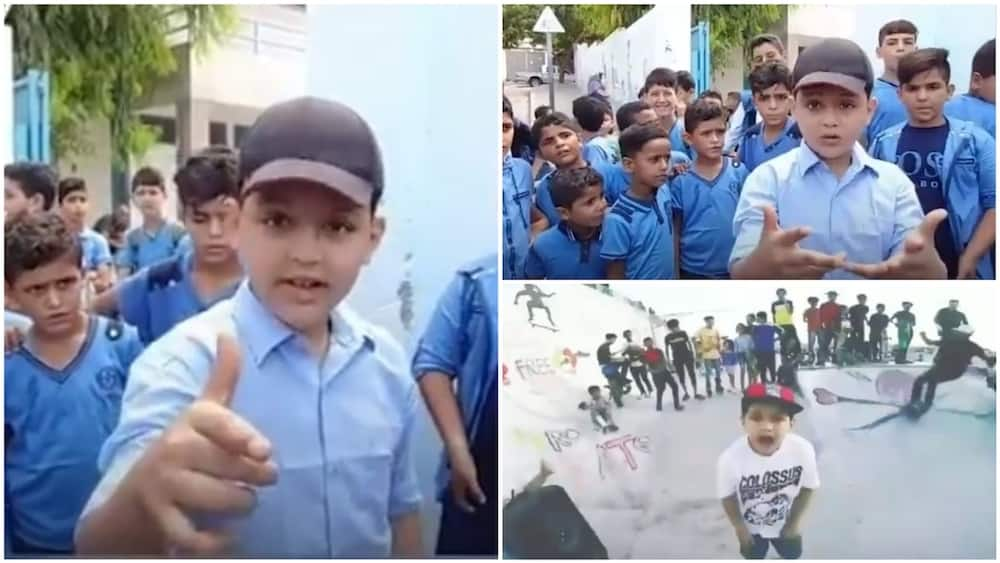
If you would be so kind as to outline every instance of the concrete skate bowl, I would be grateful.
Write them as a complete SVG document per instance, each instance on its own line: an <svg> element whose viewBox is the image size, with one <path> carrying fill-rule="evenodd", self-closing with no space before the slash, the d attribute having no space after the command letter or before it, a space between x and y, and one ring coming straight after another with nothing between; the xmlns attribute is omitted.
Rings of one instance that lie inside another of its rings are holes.
<svg viewBox="0 0 1000 563"><path fill-rule="evenodd" d="M703 401L686 401L684 412L673 412L665 393L664 412L655 412L651 399L640 399L635 389L624 399L626 407L613 411L620 432L606 436L594 430L588 413L577 408L590 384L605 384L593 354L606 333L631 329L638 340L651 334L659 345L664 335L650 327L648 319L624 303L584 286L542 286L554 296L544 299L557 330L531 326L523 298L516 307L510 294L504 313L502 433L504 498L524 487L538 473L542 459L554 471L545 484L561 486L612 558L738 558L737 542L715 493L715 463L720 452L740 436L739 396L730 394ZM894 405L848 403L818 404L812 390L822 388L839 396L893 403L908 395L911 383L927 366L880 366L800 371L806 411L796 418L794 430L815 444L822 483L803 522L805 558L995 558L995 395L975 372L939 386L935 406L917 421L900 417L868 430L850 430L898 410ZM682 326L696 328L699 316L682 322ZM535 311L536 325L540 316L548 327L544 312Z"/></svg>

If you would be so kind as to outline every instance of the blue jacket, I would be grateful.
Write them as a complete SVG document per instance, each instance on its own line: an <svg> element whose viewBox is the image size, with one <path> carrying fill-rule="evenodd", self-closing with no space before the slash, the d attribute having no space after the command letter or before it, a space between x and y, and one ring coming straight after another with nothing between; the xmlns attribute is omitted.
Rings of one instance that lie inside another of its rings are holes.
<svg viewBox="0 0 1000 563"><path fill-rule="evenodd" d="M985 212L995 208L995 141L986 130L969 122L947 118L949 129L942 166L942 179L947 207L949 224L953 238L962 253L971 240ZM906 124L902 123L889 128L879 135L868 149L872 157L891 162L896 162L897 149L902 130ZM988 253L982 258L977 266L977 277L984 279L995 279L995 273L992 261Z"/></svg>

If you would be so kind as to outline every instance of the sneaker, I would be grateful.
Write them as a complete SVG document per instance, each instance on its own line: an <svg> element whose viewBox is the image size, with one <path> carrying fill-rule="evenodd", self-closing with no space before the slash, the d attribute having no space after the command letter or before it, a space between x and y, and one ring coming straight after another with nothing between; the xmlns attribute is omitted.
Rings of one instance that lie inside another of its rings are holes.
<svg viewBox="0 0 1000 563"><path fill-rule="evenodd" d="M698 394L696 392L695 397L696 399L701 400L705 400L706 397L704 395Z"/></svg>
<svg viewBox="0 0 1000 563"><path fill-rule="evenodd" d="M675 410L677 411L681 411L684 410L685 406L679 404L675 406Z"/></svg>
<svg viewBox="0 0 1000 563"><path fill-rule="evenodd" d="M687 401L690 399L690 395L686 392L685 391L682 399L683 401Z"/></svg>

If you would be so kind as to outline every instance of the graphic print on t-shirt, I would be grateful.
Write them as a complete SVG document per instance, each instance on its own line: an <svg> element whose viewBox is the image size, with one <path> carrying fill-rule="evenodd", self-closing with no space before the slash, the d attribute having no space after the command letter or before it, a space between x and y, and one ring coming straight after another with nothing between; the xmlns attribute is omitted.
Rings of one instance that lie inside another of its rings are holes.
<svg viewBox="0 0 1000 563"><path fill-rule="evenodd" d="M740 480L737 491L744 511L743 515L744 521L751 525L771 527L785 521L792 504L792 498L783 490L790 487L796 490L799 486L803 471L803 465L797 465L793 467L781 470L771 470L759 474L743 475Z"/></svg>

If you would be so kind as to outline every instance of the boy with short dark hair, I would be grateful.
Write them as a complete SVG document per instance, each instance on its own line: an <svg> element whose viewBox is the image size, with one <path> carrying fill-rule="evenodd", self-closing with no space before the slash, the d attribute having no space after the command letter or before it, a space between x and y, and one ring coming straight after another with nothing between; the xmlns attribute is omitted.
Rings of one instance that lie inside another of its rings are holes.
<svg viewBox="0 0 1000 563"><path fill-rule="evenodd" d="M819 302L819 298L811 295L807 300L809 306L803 313L803 320L806 324L807 328L807 348L809 356L814 363L816 360L816 345L818 340L822 325L820 317L820 311L817 306Z"/></svg>
<svg viewBox="0 0 1000 563"><path fill-rule="evenodd" d="M530 249L525 271L527 279L603 279L606 274L607 262L601 256L601 230L608 205L604 195L602 177L590 166L584 168L555 171L551 184L551 196L562 220L538 236Z"/></svg>
<svg viewBox="0 0 1000 563"><path fill-rule="evenodd" d="M802 556L801 522L815 490L820 486L815 449L805 438L791 432L794 425L794 416L804 409L796 402L793 390L781 385L755 383L747 387L741 402L742 422L746 435L739 438L720 455L717 464L717 493L727 517L737 536L741 555L747 559L764 559L771 544L782 558L796 559Z"/></svg>
<svg viewBox="0 0 1000 563"><path fill-rule="evenodd" d="M678 374L681 387L684 392L683 400L689 400L690 396L685 381L685 369L689 375L691 382L691 391L697 399L706 399L697 392L697 380L694 363L695 355L691 340L686 331L680 329L678 319L668 319L667 326L669 331L664 340L665 348L669 353L674 367ZM707 391L711 396L711 387Z"/></svg>
<svg viewBox="0 0 1000 563"><path fill-rule="evenodd" d="M940 209L947 211L947 219L938 226L934 234L934 247L945 265L948 279L965 278L995 279L992 249L995 242L996 141L983 129L972 123L946 117L943 108L954 87L950 83L950 67L947 50L934 48L915 51L899 60L900 96L907 110L908 120L886 130L874 140L870 151L873 156L896 164L911 179L924 214Z"/></svg>
<svg viewBox="0 0 1000 563"><path fill-rule="evenodd" d="M141 339L147 345L158 339L182 321L206 310L216 303L232 296L245 275L237 253L237 236L239 216L239 195L237 158L234 151L223 145L202 150L187 160L173 178L177 186L183 220L192 239L193 248L191 252L169 257L128 277L107 293L98 297L92 305L93 310L103 314L119 313L124 321L137 328Z"/></svg>
<svg viewBox="0 0 1000 563"><path fill-rule="evenodd" d="M534 118L538 119L554 111L550 106L546 105L541 105L536 107L533 113ZM503 97L506 99L506 96Z"/></svg>
<svg viewBox="0 0 1000 563"><path fill-rule="evenodd" d="M645 348L643 355L643 359L653 379L653 383L656 389L656 411L662 411L662 396L666 386L670 385L675 410L679 411L684 409L679 400L677 384L671 374L667 365L667 361L664 351L654 346L653 338L647 336L643 341Z"/></svg>
<svg viewBox="0 0 1000 563"><path fill-rule="evenodd" d="M56 198L58 178L54 170L47 164L36 162L22 161L4 165L4 180L5 196L4 205L5 221L13 220L26 213L34 213L49 210Z"/></svg>
<svg viewBox="0 0 1000 563"><path fill-rule="evenodd" d="M749 78L755 110L762 120L746 130L739 143L738 158L750 173L761 164L798 147L801 141L801 133L789 115L792 105L792 81L790 69L782 63L767 63L753 70Z"/></svg>
<svg viewBox="0 0 1000 563"><path fill-rule="evenodd" d="M509 100L504 96L501 107L502 149L503 165L502 169L503 261L503 279L523 279L525 275L524 271L532 236L545 228L544 218L534 205L535 189L530 163L515 157L510 153L514 135L514 121L513 110Z"/></svg>
<svg viewBox="0 0 1000 563"><path fill-rule="evenodd" d="M848 349L859 359L867 358L868 354L868 348L865 344L864 330L867 324L869 309L867 305L867 297L864 293L857 296L858 303L851 306L848 310L848 315L851 331L850 339L848 343Z"/></svg>
<svg viewBox="0 0 1000 563"><path fill-rule="evenodd" d="M968 92L959 96L951 98L944 106L945 114L951 117L976 124L988 131L994 139L996 134L995 77L996 64L995 57L995 37L983 44L974 54Z"/></svg>
<svg viewBox="0 0 1000 563"><path fill-rule="evenodd" d="M667 68L660 67L654 69L647 75L644 85L644 94L641 99L652 107L660 120L660 124L667 133L673 150L682 151L690 157L694 156L683 141L683 128L677 115L678 99L678 81L676 72Z"/></svg>
<svg viewBox="0 0 1000 563"><path fill-rule="evenodd" d="M695 151L695 162L683 173L673 178L669 185L674 209L675 255L681 279L725 279L729 278L728 261L734 242L732 223L743 182L747 176L746 168L724 155L722 151L726 127L722 106L701 98L688 107L685 117L685 140Z"/></svg>
<svg viewBox="0 0 1000 563"><path fill-rule="evenodd" d="M414 354L412 370L445 448L437 476L438 499L443 505L436 554L455 556L496 556L498 470L498 395L499 389L496 341L498 285L496 255L492 254L462 267L440 300Z"/></svg>
<svg viewBox="0 0 1000 563"><path fill-rule="evenodd" d="M611 112L611 108L602 101L592 96L581 96L574 100L572 106L573 115L582 130L580 134L583 145L582 152L584 160L591 165L614 164L616 160L606 135L610 132L606 130L607 119Z"/></svg>
<svg viewBox="0 0 1000 563"><path fill-rule="evenodd" d="M738 144L744 132L758 122L760 118L753 106L752 91L748 89L739 93L739 102L735 104L735 109L731 115L725 141L724 151L730 153L737 149ZM749 63L751 72L763 65L769 63L785 63L785 49L781 39L772 34L761 34L752 38L748 45L751 57Z"/></svg>
<svg viewBox="0 0 1000 563"><path fill-rule="evenodd" d="M688 105L694 101L696 94L696 84L693 76L688 70L681 70L676 72L677 82L677 86L676 90L677 98L677 106L676 115L679 119L683 119Z"/></svg>
<svg viewBox="0 0 1000 563"><path fill-rule="evenodd" d="M590 165L583 156L580 133L580 127L574 120L559 112L554 112L536 120L532 127L532 135L543 158L553 164L557 170L568 170L584 168ZM554 171L540 179L535 185L536 193L535 206L547 223L538 222L533 225L533 229L541 228L540 232L559 223L562 219L552 198L551 185L554 175ZM607 164L599 164L592 167L605 181L607 186L606 175L615 167Z"/></svg>
<svg viewBox="0 0 1000 563"><path fill-rule="evenodd" d="M664 130L656 125L632 126L621 135L620 142L625 170L632 176L631 186L615 203L607 213L602 232L603 237L601 257L608 261L607 279L671 279L675 277L673 231L670 213L672 205L669 189L662 187L668 178L671 144Z"/></svg>
<svg viewBox="0 0 1000 563"><path fill-rule="evenodd" d="M754 352L761 383L774 383L776 379L776 356L775 343L776 337L780 336L781 332L776 326L769 323L767 312L761 311L756 314L756 322L751 328L754 344ZM770 373L770 379L766 376Z"/></svg>
<svg viewBox="0 0 1000 563"><path fill-rule="evenodd" d="M874 82L872 96L877 102L873 115L866 129L864 145L869 146L884 131L907 120L907 112L900 98L900 85L898 71L899 60L916 49L918 29L911 21L901 19L889 22L881 27L878 34L877 56L884 62L884 73Z"/></svg>
<svg viewBox="0 0 1000 563"><path fill-rule="evenodd" d="M36 556L74 553L73 529L86 501L99 481L98 453L117 423L128 368L143 349L134 329L114 320L85 314L81 302L83 275L81 268L82 246L78 235L57 214L46 212L27 214L5 225L5 291L16 299L23 313L32 321L22 344L5 355L5 503L13 516L5 522L13 554Z"/></svg>
<svg viewBox="0 0 1000 563"><path fill-rule="evenodd" d="M869 351L870 359L877 362L883 361L885 357L885 351L884 347L885 341L885 331L889 323L889 318L885 313L885 305L880 303L876 305L876 313L871 316L868 320L868 324L870 333L869 343L870 353Z"/></svg>
<svg viewBox="0 0 1000 563"><path fill-rule="evenodd" d="M907 300L901 303L902 310L898 311L890 318L890 322L897 327L897 348L896 352L895 363L900 364L909 363L907 359L908 350L912 340L916 323L915 315L911 311L913 304Z"/></svg>
<svg viewBox="0 0 1000 563"><path fill-rule="evenodd" d="M260 115L241 143L239 168L241 207L238 249L248 277L233 297L190 319L154 343L130 369L130 392L123 402L121 422L104 445L98 466L104 476L79 521L76 537L79 550L87 554L175 552L205 554L227 550L235 556L363 557L422 555L419 513L421 498L413 464L413 433L419 417L419 394L398 345L384 331L368 323L342 302L382 238L385 220L376 214L384 189L382 158L375 136L363 118L345 105L315 98L298 98L271 106ZM275 409L276 396L289 404L312 404L312 409ZM287 526L288 514L296 514L296 526Z"/></svg>
<svg viewBox="0 0 1000 563"><path fill-rule="evenodd" d="M641 101L627 103L621 106L616 114L617 129L622 132L634 125L649 125L658 123L659 119L656 113L649 104ZM609 205L613 205L617 200L631 185L631 175L624 169L624 165L620 162L605 171L605 196ZM671 176L678 173L691 163L686 153L672 149L670 158L671 170Z"/></svg>
<svg viewBox="0 0 1000 563"><path fill-rule="evenodd" d="M89 205L87 187L83 179L76 177L69 177L61 180L58 185L58 200L60 213L69 228L80 237L82 252L82 267L87 278L92 280L93 292L100 293L111 287L113 280L112 261L109 244L103 237L88 227L86 222Z"/></svg>
<svg viewBox="0 0 1000 563"><path fill-rule="evenodd" d="M804 138L800 147L759 166L746 180L733 222L737 237L729 267L733 278L894 278L939 279L947 272L929 240L946 214L939 211L924 217L911 181L897 167L869 156L857 142L876 103L871 97L873 74L867 56L856 44L844 39L828 38L802 52L797 59L793 75L795 82L793 114Z"/></svg>
<svg viewBox="0 0 1000 563"><path fill-rule="evenodd" d="M617 427L614 422L611 412L611 404L609 400L603 397L602 391L600 387L596 385L588 386L588 393L590 400L581 404L581 408L590 412L590 416L595 428L600 430L604 433L615 431Z"/></svg>
<svg viewBox="0 0 1000 563"><path fill-rule="evenodd" d="M142 216L142 224L126 234L124 247L117 257L116 263L122 277L169 258L178 252L179 243L185 234L184 227L165 218L164 211L167 196L165 184L162 174L154 167L146 166L139 169L132 178L131 186L133 203L139 210Z"/></svg>

